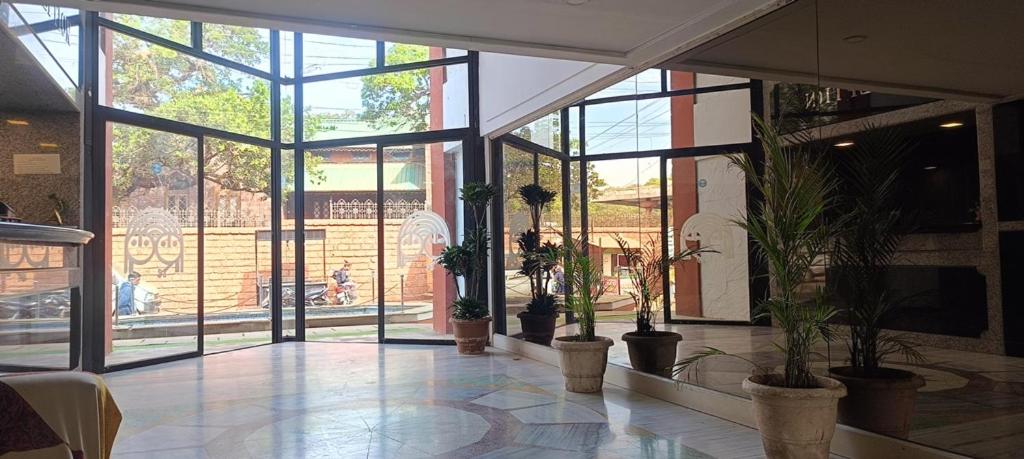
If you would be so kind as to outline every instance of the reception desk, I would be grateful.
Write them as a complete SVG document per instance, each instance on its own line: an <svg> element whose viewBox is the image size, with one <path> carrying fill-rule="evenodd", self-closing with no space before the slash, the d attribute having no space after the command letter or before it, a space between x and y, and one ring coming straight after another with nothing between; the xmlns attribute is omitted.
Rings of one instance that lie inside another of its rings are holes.
<svg viewBox="0 0 1024 459"><path fill-rule="evenodd" d="M43 370L73 369L79 367L81 344L81 311L82 305L80 292L82 277L80 268L81 248L93 238L92 233L71 228L4 222L0 222L0 372Z"/></svg>

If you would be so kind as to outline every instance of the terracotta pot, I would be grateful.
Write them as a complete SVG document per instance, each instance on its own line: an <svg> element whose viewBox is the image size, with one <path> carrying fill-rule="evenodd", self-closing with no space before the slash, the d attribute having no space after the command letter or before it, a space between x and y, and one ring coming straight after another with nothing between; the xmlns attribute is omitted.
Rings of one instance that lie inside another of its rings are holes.
<svg viewBox="0 0 1024 459"><path fill-rule="evenodd" d="M636 370L665 377L672 377L672 367L676 360L678 342L682 341L682 337L679 333L664 331L656 331L645 334L640 334L633 332L623 334L621 339L627 343L631 366Z"/></svg>
<svg viewBox="0 0 1024 459"><path fill-rule="evenodd" d="M520 319L524 338L526 341L546 346L550 346L554 333L557 316L551 315L547 315L531 314L527 312L521 312L516 316Z"/></svg>
<svg viewBox="0 0 1024 459"><path fill-rule="evenodd" d="M839 381L824 377L817 377L819 388L781 388L782 374L750 376L742 382L743 389L752 396L756 422L760 431L765 452L768 458L782 458L801 459L805 458L828 459L831 440L835 430L838 400L846 395L846 388Z"/></svg>
<svg viewBox="0 0 1024 459"><path fill-rule="evenodd" d="M848 391L848 396L839 402L838 421L843 424L881 434L901 438L908 438L918 390L925 385L924 379L913 372L882 367L877 374L871 377L862 376L859 370L852 367L836 367L828 369L830 376L844 384Z"/></svg>
<svg viewBox="0 0 1024 459"><path fill-rule="evenodd" d="M575 336L557 337L551 346L560 351L560 367L564 378L566 390L570 392L583 393L598 392L602 390L603 378L607 364L608 349L615 343L610 338L597 336L594 341L575 341Z"/></svg>
<svg viewBox="0 0 1024 459"><path fill-rule="evenodd" d="M476 320L462 320L450 319L453 326L453 332L459 354L476 355L484 353L490 332L489 325L491 321L490 317Z"/></svg>

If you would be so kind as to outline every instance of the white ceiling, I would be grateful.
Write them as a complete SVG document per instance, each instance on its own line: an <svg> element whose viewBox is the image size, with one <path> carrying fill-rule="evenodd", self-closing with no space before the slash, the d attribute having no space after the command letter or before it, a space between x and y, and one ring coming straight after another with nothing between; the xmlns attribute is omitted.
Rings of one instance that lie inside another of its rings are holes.
<svg viewBox="0 0 1024 459"><path fill-rule="evenodd" d="M817 83L819 74L821 84L846 88L885 91L901 94L988 102L1024 95L1024 0L987 0L983 2L956 0L799 0L791 4L677 57L663 65L668 68L699 71L790 82ZM863 40L854 44L852 36L864 36Z"/></svg>
<svg viewBox="0 0 1024 459"><path fill-rule="evenodd" d="M171 0L156 1L136 0L55 0L48 3L87 9L151 15L355 37L390 40L504 53L605 63L637 67L647 67L758 17L792 0L406 0Z"/></svg>

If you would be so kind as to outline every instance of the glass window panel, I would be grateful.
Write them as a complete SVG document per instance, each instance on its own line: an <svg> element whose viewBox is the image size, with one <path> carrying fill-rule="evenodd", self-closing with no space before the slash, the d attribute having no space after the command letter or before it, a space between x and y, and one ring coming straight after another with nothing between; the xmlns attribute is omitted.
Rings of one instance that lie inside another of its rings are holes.
<svg viewBox="0 0 1024 459"><path fill-rule="evenodd" d="M302 34L303 75L308 76L346 71L376 67L376 41L326 35L312 34Z"/></svg>
<svg viewBox="0 0 1024 459"><path fill-rule="evenodd" d="M297 246L295 240L295 177L295 150L282 150L281 155L282 170L280 178L283 200L278 210L282 216L282 228L283 234L280 254L282 262L282 286L290 286L293 293L296 280L296 254ZM296 312L294 298L294 293L282 304L282 318L283 322L282 335L294 337L296 328L295 317ZM320 290L315 289L310 292L311 301L316 298ZM329 292L323 290L324 294L329 298Z"/></svg>
<svg viewBox="0 0 1024 459"><path fill-rule="evenodd" d="M270 137L270 87L267 81L221 66L106 29L113 39L111 57L112 75L103 75L113 80L110 94L102 94L101 103L116 108L216 129L263 138Z"/></svg>
<svg viewBox="0 0 1024 459"><path fill-rule="evenodd" d="M702 94L698 97L688 96L608 103L586 106L586 154L590 156L610 153L742 143L751 141L749 90L743 89Z"/></svg>
<svg viewBox="0 0 1024 459"><path fill-rule="evenodd" d="M295 85L281 85L281 141L285 143L291 143L295 141L295 114L294 110L295 106Z"/></svg>
<svg viewBox="0 0 1024 459"><path fill-rule="evenodd" d="M198 185L198 139L127 125L109 123L112 174L111 231L112 290L110 348L105 364L110 365L197 351L198 262L197 227ZM133 271L142 277L133 281Z"/></svg>
<svg viewBox="0 0 1024 459"><path fill-rule="evenodd" d="M580 116L579 118L580 107L569 107L569 152L570 156L579 156L580 152Z"/></svg>
<svg viewBox="0 0 1024 459"><path fill-rule="evenodd" d="M618 152L628 152L669 148L671 144L671 98L659 98L643 100L616 102L589 106L585 107L586 155L595 155Z"/></svg>
<svg viewBox="0 0 1024 459"><path fill-rule="evenodd" d="M468 84L464 83L468 71L465 64L454 65L310 83L304 85L305 121L309 140L334 139L468 127ZM432 82L444 82L447 77L447 84L432 84Z"/></svg>
<svg viewBox="0 0 1024 459"><path fill-rule="evenodd" d="M542 146L561 151L561 143L560 110L556 112L546 115L511 132L512 134Z"/></svg>
<svg viewBox="0 0 1024 459"><path fill-rule="evenodd" d="M461 186L462 141L389 147L384 149L384 277L385 336L389 338L424 339L451 339L450 306L456 298L455 283L442 267L433 265L433 260L448 243L457 243L461 238L460 223L465 218L458 191Z"/></svg>
<svg viewBox="0 0 1024 459"><path fill-rule="evenodd" d="M271 179L271 150L266 148L206 137L204 144L204 234L204 352L211 353L271 342L270 328L271 284L272 280L270 222L272 214L270 195Z"/></svg>
<svg viewBox="0 0 1024 459"><path fill-rule="evenodd" d="M266 29L229 25L204 23L203 27L202 42L203 51L268 72L270 71L270 31Z"/></svg>
<svg viewBox="0 0 1024 459"><path fill-rule="evenodd" d="M522 186L534 183L534 154L508 145L503 145L503 188L500 195L504 203L504 224L503 233L505 292L507 323L507 335L513 337L521 337L521 324L516 315L524 310L530 298L530 289L528 279L518 274L522 263L516 242L520 234L530 228L530 219L528 210L519 198L517 191Z"/></svg>
<svg viewBox="0 0 1024 459"><path fill-rule="evenodd" d="M144 32L175 42L185 45L191 46L191 22L184 20L132 15L117 13L109 13L106 17L114 21Z"/></svg>
<svg viewBox="0 0 1024 459"><path fill-rule="evenodd" d="M699 264L696 260L684 260L672 265L668 274L670 289L669 299L672 319L692 319L746 321L750 320L750 311L747 234L730 221L741 217L746 206L746 185L741 171L731 166L727 156L707 156L694 158L675 158L667 160L667 171L669 199L669 252L676 255L684 246L693 249L701 247L712 249L717 252L702 254Z"/></svg>
<svg viewBox="0 0 1024 459"><path fill-rule="evenodd" d="M593 94L585 99L597 99L611 97L632 95L661 92L661 69L648 69L638 74L621 81Z"/></svg>
<svg viewBox="0 0 1024 459"><path fill-rule="evenodd" d="M377 214L379 209L377 197L376 145L360 145L313 150L306 153L304 186L305 250L305 283L307 289L327 288L328 299L308 302L306 308L306 339L313 341L349 341L376 342L378 338L377 312L379 284Z"/></svg>
<svg viewBox="0 0 1024 459"><path fill-rule="evenodd" d="M295 74L294 68L295 66L295 33L288 31L279 31L280 49L280 73L283 78L294 78Z"/></svg>
<svg viewBox="0 0 1024 459"><path fill-rule="evenodd" d="M421 45L385 42L385 65L395 65L425 61L444 57L444 48L432 48L428 46Z"/></svg>
<svg viewBox="0 0 1024 459"><path fill-rule="evenodd" d="M466 50L428 46L424 45L407 44L390 42L385 42L385 65L396 65L433 60L441 59L449 57L463 56L467 54Z"/></svg>
<svg viewBox="0 0 1024 459"><path fill-rule="evenodd" d="M628 271L624 268L623 253L615 239L621 236L631 250L640 250L643 245L650 245L659 250L661 246L660 175L660 158L639 158L588 162L588 181L592 183L588 190L589 257L600 264L606 291L601 300L603 307L598 307L597 320L603 324L618 324L607 333L615 334L628 331L633 327L634 307L630 294L633 290Z"/></svg>

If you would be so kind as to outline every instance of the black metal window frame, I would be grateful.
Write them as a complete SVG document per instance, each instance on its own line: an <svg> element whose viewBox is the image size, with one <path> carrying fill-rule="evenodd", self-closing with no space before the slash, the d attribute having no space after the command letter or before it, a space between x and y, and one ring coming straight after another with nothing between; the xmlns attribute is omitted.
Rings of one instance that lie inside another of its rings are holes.
<svg viewBox="0 0 1024 459"><path fill-rule="evenodd" d="M588 232L587 164L593 161L604 161L620 159L658 158L660 162L660 188L661 232L666 235L670 229L668 214L667 164L670 159L723 155L743 151L754 159L756 164L763 164L763 153L751 126L750 142L743 143L607 153L586 155L586 107L626 101L635 101L742 90L748 90L752 114L764 116L763 85L758 79L740 83L675 90L670 90L668 85L669 71L661 70L660 91L637 94L583 100L566 106L559 110L560 145L555 149L541 145L509 132L492 140L491 155L492 173L490 182L500 189L503 185L503 150L505 144L534 154L534 180L536 184L538 155L543 155L564 161L562 193L567 193L574 185L579 187L581 238L587 238ZM756 261L752 249L753 245L748 243L748 266L751 320L735 321L700 319L672 319L670 294L665 296L663 323L676 324L757 325L764 324L755 320L753 312L756 306L768 293L767 275L764 266ZM492 284L496 333L507 335L504 266L505 247L496 247L493 251L492 269L496 274L492 280ZM492 240L503 244L504 204L500 202L492 208ZM578 110L579 155L571 155L570 109ZM573 227L571 201L563 198L563 227L568 238L572 236L571 231ZM747 182L745 195L748 211L762 199L754 187ZM571 163L579 163L579 183L571 184ZM667 271L663 279L663 290L669 291L670 280ZM661 243L662 255L668 257L668 245ZM567 323L574 323L574 318L569 313Z"/></svg>
<svg viewBox="0 0 1024 459"><path fill-rule="evenodd" d="M105 332L103 294L105 288L105 253L110 250L105 241L106 224L104 214L110 203L106 202L105 190L107 123L118 123L196 138L199 173L203 177L203 145L207 137L267 148L271 151L271 200L273 209L271 223L271 341L257 346L290 341L305 341L305 310L302 295L296 295L294 334L286 337L283 328L282 279L282 153L289 150L294 155L295 191L292 203L299 209L304 209L304 153L313 149L372 144L377 148L378 207L383 205L383 149L392 146L461 141L463 150L463 176L465 181L485 181L483 147L479 132L478 53L470 50L464 55L396 65L385 65L385 41L376 41L376 65L370 68L309 76L303 76L302 33L294 32L294 77L283 77L281 67L281 32L270 28L270 72L265 71L203 51L203 23L191 21L191 43L186 45L133 28L107 18L96 12L83 12L80 49L84 97L83 122L83 167L84 173L83 226L98 236L84 249L82 369L95 372L117 371L204 355L204 226L202 205L198 209L197 332L197 350L114 365L106 365L104 347ZM271 134L269 139L257 137L100 105L99 57L100 31L106 29L269 81L271 88ZM312 141L303 139L303 84L308 83L447 66L465 63L468 71L468 98L469 126L460 128ZM304 291L305 253L305 219L303 211L295 212L295 291ZM282 142L282 86L294 85L294 141ZM383 295L378 295L378 343L421 344L455 344L451 339L396 339L385 336ZM383 212L378 211L378 276L384 276ZM204 200L202 184L196 186L199 203Z"/></svg>

